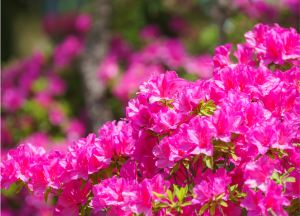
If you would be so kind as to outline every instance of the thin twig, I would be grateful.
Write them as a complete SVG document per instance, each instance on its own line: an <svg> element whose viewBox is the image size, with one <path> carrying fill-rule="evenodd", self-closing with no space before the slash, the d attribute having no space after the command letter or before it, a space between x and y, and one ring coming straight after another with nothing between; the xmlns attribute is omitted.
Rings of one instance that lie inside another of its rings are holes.
<svg viewBox="0 0 300 216"><path fill-rule="evenodd" d="M177 186L178 184L174 174L173 175L174 180L176 184Z"/></svg>
<svg viewBox="0 0 300 216"><path fill-rule="evenodd" d="M223 216L226 216L226 214L224 213L222 208L218 202L217 205L219 209Z"/></svg>
<svg viewBox="0 0 300 216"><path fill-rule="evenodd" d="M188 185L190 185L189 179L189 175L187 170L185 166L184 166L182 162L181 162L185 170L187 177Z"/></svg>
<svg viewBox="0 0 300 216"><path fill-rule="evenodd" d="M177 178L178 177L184 184L184 180L182 180L178 175L174 173L174 176L175 174Z"/></svg>

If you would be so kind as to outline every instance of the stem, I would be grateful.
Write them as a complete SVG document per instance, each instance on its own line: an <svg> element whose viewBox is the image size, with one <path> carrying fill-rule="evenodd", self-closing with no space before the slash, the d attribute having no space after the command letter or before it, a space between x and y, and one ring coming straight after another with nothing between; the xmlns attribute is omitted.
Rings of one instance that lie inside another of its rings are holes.
<svg viewBox="0 0 300 216"><path fill-rule="evenodd" d="M192 163L194 162L192 161L190 161L189 164L190 168L189 166L189 171L191 172L193 177L195 178L196 176L196 170L194 168ZM198 160L199 160L199 159L198 158Z"/></svg>
<svg viewBox="0 0 300 216"><path fill-rule="evenodd" d="M174 174L173 175L174 180L176 184L177 186L178 184Z"/></svg>
<svg viewBox="0 0 300 216"><path fill-rule="evenodd" d="M223 216L226 216L226 214L224 213L222 208L218 202L217 205L219 209Z"/></svg>
<svg viewBox="0 0 300 216"><path fill-rule="evenodd" d="M182 162L181 162L185 170L187 177L188 185L190 185L189 179L189 175L187 170L185 166L184 166Z"/></svg>
<svg viewBox="0 0 300 216"><path fill-rule="evenodd" d="M199 167L200 159L199 158L197 162L196 175ZM200 155L200 157L201 157L201 156Z"/></svg>
<svg viewBox="0 0 300 216"><path fill-rule="evenodd" d="M184 182L178 175L174 173L174 175L176 175L184 184Z"/></svg>
<svg viewBox="0 0 300 216"><path fill-rule="evenodd" d="M268 210L267 208L267 212L272 216L277 216L275 212L270 208Z"/></svg>
<svg viewBox="0 0 300 216"><path fill-rule="evenodd" d="M281 162L281 165L286 169L284 170L288 170L284 163Z"/></svg>
<svg viewBox="0 0 300 216"><path fill-rule="evenodd" d="M179 169L180 173L181 172L185 178L187 178L183 172Z"/></svg>
<svg viewBox="0 0 300 216"><path fill-rule="evenodd" d="M288 163L291 167L294 167L292 163L291 165L285 158L283 158L287 164Z"/></svg>

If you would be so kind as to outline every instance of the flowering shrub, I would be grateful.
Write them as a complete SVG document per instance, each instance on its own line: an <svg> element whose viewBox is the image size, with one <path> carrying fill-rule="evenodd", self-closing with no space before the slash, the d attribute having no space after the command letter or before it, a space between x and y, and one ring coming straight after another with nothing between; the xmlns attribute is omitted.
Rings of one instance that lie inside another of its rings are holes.
<svg viewBox="0 0 300 216"><path fill-rule="evenodd" d="M80 54L84 44L84 34L90 25L87 20L91 19L86 13L73 20L74 24L81 23L80 27L75 34L70 35L66 35L62 42L55 46L52 53L48 56L44 53L40 52L36 52L30 57L13 62L3 68L1 75L1 100L2 104L1 129L1 142L2 150L6 155L5 149L21 140L25 140L31 142L36 142L48 149L52 149L52 145L55 141L50 140L48 136L48 132L55 130L59 131L62 136L66 136L66 143L70 144L70 140L78 139L85 134L85 126L81 120L70 116L70 109L69 104L64 101L62 96L66 94L70 83L67 83L65 77L68 77L68 70L78 55ZM52 23L51 27L61 30ZM42 131L37 132L37 128ZM84 19L85 23L81 20Z"/></svg>
<svg viewBox="0 0 300 216"><path fill-rule="evenodd" d="M137 98L130 100L126 109L126 118L118 122L107 122L98 132L98 137L94 134L89 134L86 138L82 138L70 145L66 154L54 150L47 153L43 147L37 147L29 143L20 146L15 150L11 150L1 164L1 187L8 189L13 182L20 189L24 186L33 194L43 194L47 203L49 194L59 196L54 215L87 215L105 212L110 215L240 215L245 211L250 215L293 215L299 207L299 168L300 100L299 93L300 69L296 66L300 59L299 34L293 29L285 29L277 25L270 27L258 23L253 30L246 33L246 45L239 44L235 53L239 63L235 64L230 62L231 44L218 47L213 58L215 68L212 79L189 82L178 77L174 70L159 75L153 74L140 87Z"/></svg>
<svg viewBox="0 0 300 216"><path fill-rule="evenodd" d="M208 54L203 54L199 56L195 56L188 54L181 40L173 38L163 38L160 34L159 27L153 24L145 27L140 33L141 40L147 43L140 51L133 51L128 43L118 36L114 37L111 42L109 52L98 68L98 78L105 83L111 88L112 94L123 102L128 103L129 99L133 98L140 85L147 80L149 76L153 73L157 75L164 73L165 69L172 70L183 69L188 73L193 75L198 78L207 79L211 78L213 70L212 57ZM125 68L123 72L122 66L125 62ZM178 23L172 22L173 25Z"/></svg>

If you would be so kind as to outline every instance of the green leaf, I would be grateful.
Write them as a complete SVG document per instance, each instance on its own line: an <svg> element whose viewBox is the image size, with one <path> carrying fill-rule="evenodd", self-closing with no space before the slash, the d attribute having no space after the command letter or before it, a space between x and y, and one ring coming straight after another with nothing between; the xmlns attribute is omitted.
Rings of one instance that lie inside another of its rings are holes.
<svg viewBox="0 0 300 216"><path fill-rule="evenodd" d="M109 166L109 168L105 170L107 177L110 178L112 174L111 168Z"/></svg>
<svg viewBox="0 0 300 216"><path fill-rule="evenodd" d="M99 184L98 183L98 176L97 175L93 175L93 185Z"/></svg>
<svg viewBox="0 0 300 216"><path fill-rule="evenodd" d="M187 193L189 189L189 185L185 185L184 189L185 191L185 195Z"/></svg>
<svg viewBox="0 0 300 216"><path fill-rule="evenodd" d="M192 164L194 165L197 161L201 155L200 154L195 156Z"/></svg>
<svg viewBox="0 0 300 216"><path fill-rule="evenodd" d="M272 151L268 150L270 151L267 151L266 155L273 160L277 159L276 158L276 156Z"/></svg>
<svg viewBox="0 0 300 216"><path fill-rule="evenodd" d="M174 191L173 192L173 196L172 196L174 200L174 198L176 194L178 198L179 191L180 191L177 185L173 185Z"/></svg>
<svg viewBox="0 0 300 216"><path fill-rule="evenodd" d="M123 158L122 158L118 160L118 162L120 165L124 165L127 161L129 159Z"/></svg>
<svg viewBox="0 0 300 216"><path fill-rule="evenodd" d="M288 154L284 149L280 149L280 152L285 155L289 155Z"/></svg>
<svg viewBox="0 0 300 216"><path fill-rule="evenodd" d="M166 198L167 200L167 198L164 194L160 194L153 191L151 192L157 197L162 198Z"/></svg>
<svg viewBox="0 0 300 216"><path fill-rule="evenodd" d="M211 216L214 216L215 214L215 204L213 204L210 209L210 212Z"/></svg>
<svg viewBox="0 0 300 216"><path fill-rule="evenodd" d="M228 207L228 205L225 201L221 200L219 200L219 204L225 207Z"/></svg>
<svg viewBox="0 0 300 216"><path fill-rule="evenodd" d="M87 182L88 181L84 181L84 179L81 185L80 190L82 190L85 186Z"/></svg>
<svg viewBox="0 0 300 216"><path fill-rule="evenodd" d="M185 189L183 188L182 187L177 195L178 198L180 202L184 199L185 193Z"/></svg>
<svg viewBox="0 0 300 216"><path fill-rule="evenodd" d="M171 191L169 190L167 190L167 194L168 196L170 201L173 202L173 195Z"/></svg>
<svg viewBox="0 0 300 216"><path fill-rule="evenodd" d="M271 177L271 179L274 179L279 181L279 174L276 172L274 172Z"/></svg>
<svg viewBox="0 0 300 216"><path fill-rule="evenodd" d="M29 187L27 187L28 190L31 195L35 194L34 193L34 191L31 191Z"/></svg>
<svg viewBox="0 0 300 216"><path fill-rule="evenodd" d="M173 168L173 173L175 173L179 170L179 166L180 166L179 162L175 164Z"/></svg>
<svg viewBox="0 0 300 216"><path fill-rule="evenodd" d="M170 206L170 204L168 203L164 203L162 202L158 204L155 206L163 208L166 207Z"/></svg>
<svg viewBox="0 0 300 216"><path fill-rule="evenodd" d="M238 184L235 185L231 186L230 185L230 190L231 192L235 191L238 186Z"/></svg>
<svg viewBox="0 0 300 216"><path fill-rule="evenodd" d="M202 206L199 212L199 215L203 214L207 209L209 207L209 203L206 203L206 204Z"/></svg>
<svg viewBox="0 0 300 216"><path fill-rule="evenodd" d="M22 189L24 185L24 182L20 180L19 181L18 180L16 184L17 188L16 193L20 193L20 192Z"/></svg>
<svg viewBox="0 0 300 216"><path fill-rule="evenodd" d="M87 215L91 215L90 207L89 209L87 206L85 210Z"/></svg>
<svg viewBox="0 0 300 216"><path fill-rule="evenodd" d="M187 168L185 169L189 169L189 165L188 161L182 161L183 165Z"/></svg>
<svg viewBox="0 0 300 216"><path fill-rule="evenodd" d="M220 198L224 197L225 193L223 193L219 195L216 199L217 200L222 199Z"/></svg>
<svg viewBox="0 0 300 216"><path fill-rule="evenodd" d="M296 182L296 181L294 177L289 177L283 180L286 182Z"/></svg>
<svg viewBox="0 0 300 216"><path fill-rule="evenodd" d="M287 172L292 172L295 168L296 167L292 167L288 169Z"/></svg>
<svg viewBox="0 0 300 216"><path fill-rule="evenodd" d="M192 194L193 192L193 188L195 187L191 184L189 186L188 184L188 189Z"/></svg>
<svg viewBox="0 0 300 216"><path fill-rule="evenodd" d="M231 155L236 162L237 160L237 156L233 153L231 153Z"/></svg>
<svg viewBox="0 0 300 216"><path fill-rule="evenodd" d="M174 109L174 106L172 104L168 104L168 106L170 109Z"/></svg>
<svg viewBox="0 0 300 216"><path fill-rule="evenodd" d="M84 206L82 207L80 212L81 216L84 216L85 214L85 210Z"/></svg>
<svg viewBox="0 0 300 216"><path fill-rule="evenodd" d="M171 207L167 209L166 214L169 214L171 212L172 208L173 207Z"/></svg>
<svg viewBox="0 0 300 216"><path fill-rule="evenodd" d="M205 158L205 162L208 168L209 167L211 169L213 169L213 157L211 156L206 156Z"/></svg>
<svg viewBox="0 0 300 216"><path fill-rule="evenodd" d="M47 188L44 194L44 199L47 204L48 196L49 194L52 189L53 188Z"/></svg>
<svg viewBox="0 0 300 216"><path fill-rule="evenodd" d="M191 201L187 201L189 202L186 202L181 205L182 207L186 206L191 205Z"/></svg>

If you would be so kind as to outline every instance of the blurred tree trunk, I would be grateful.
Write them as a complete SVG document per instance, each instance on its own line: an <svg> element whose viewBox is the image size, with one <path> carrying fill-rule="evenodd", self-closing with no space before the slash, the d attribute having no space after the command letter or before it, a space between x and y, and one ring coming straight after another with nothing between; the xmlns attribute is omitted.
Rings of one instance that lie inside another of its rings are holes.
<svg viewBox="0 0 300 216"><path fill-rule="evenodd" d="M106 53L108 48L110 36L109 25L110 18L111 14L111 6L109 0L93 0L93 20L92 27L87 37L86 42L85 49L81 57L79 64L80 69L83 80L84 87L85 105L89 120L90 124L90 129L96 134L98 130L105 122L112 120L113 116L111 111L109 107L106 102L107 99L105 93L106 88L97 78L96 72L99 65Z"/></svg>

